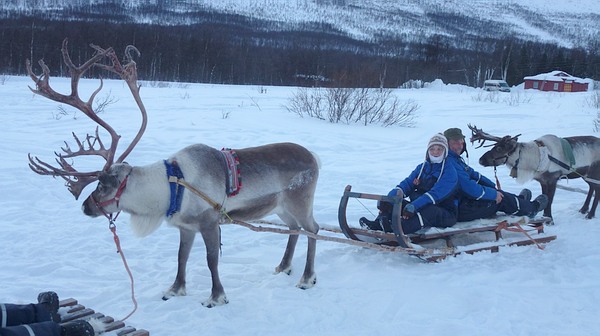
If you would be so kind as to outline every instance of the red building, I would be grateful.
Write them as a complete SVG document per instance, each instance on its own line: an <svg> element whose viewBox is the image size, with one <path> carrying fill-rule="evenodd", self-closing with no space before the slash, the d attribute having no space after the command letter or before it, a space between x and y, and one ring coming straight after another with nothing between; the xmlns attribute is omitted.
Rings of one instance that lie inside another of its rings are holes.
<svg viewBox="0 0 600 336"><path fill-rule="evenodd" d="M551 72L537 75L524 77L524 89L535 89L543 91L570 92L575 92L588 91L589 84L590 80L572 76L565 72L556 70Z"/></svg>

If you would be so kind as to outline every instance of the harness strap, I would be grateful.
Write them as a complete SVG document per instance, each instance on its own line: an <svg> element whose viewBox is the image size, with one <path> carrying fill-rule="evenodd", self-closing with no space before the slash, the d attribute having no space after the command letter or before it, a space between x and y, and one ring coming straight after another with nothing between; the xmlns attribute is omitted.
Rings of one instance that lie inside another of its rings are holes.
<svg viewBox="0 0 600 336"><path fill-rule="evenodd" d="M572 169L572 167L561 161L552 156L553 155L548 154L548 156L549 160L563 168L567 170L575 172L576 171Z"/></svg>
<svg viewBox="0 0 600 336"><path fill-rule="evenodd" d="M575 164L575 159L573 155L572 148L568 142L564 138L560 138L563 151L565 155L569 160L571 164L567 164L559 160L553 156L547 150L547 156L549 160L558 165L562 168L572 172L576 171L572 168ZM544 143L538 140L534 140L534 141L538 147L546 147Z"/></svg>
<svg viewBox="0 0 600 336"><path fill-rule="evenodd" d="M170 178L170 182L172 181L188 189L195 194L200 197L212 206L215 210L220 211L222 210L222 206L216 202L212 200L209 196L202 192L198 190L184 180L175 178Z"/></svg>
<svg viewBox="0 0 600 336"><path fill-rule="evenodd" d="M237 195L240 190L242 185L241 174L239 168L239 159L237 153L233 150L229 148L222 148L221 151L225 163L226 179L226 191L227 197L231 197Z"/></svg>
<svg viewBox="0 0 600 336"><path fill-rule="evenodd" d="M166 172L169 182L171 194L170 197L170 204L166 214L167 217L170 217L181 209L181 206L184 188L180 188L180 185L176 182L180 179L183 179L183 174L176 161L171 162L170 164L167 160L163 160L166 168Z"/></svg>

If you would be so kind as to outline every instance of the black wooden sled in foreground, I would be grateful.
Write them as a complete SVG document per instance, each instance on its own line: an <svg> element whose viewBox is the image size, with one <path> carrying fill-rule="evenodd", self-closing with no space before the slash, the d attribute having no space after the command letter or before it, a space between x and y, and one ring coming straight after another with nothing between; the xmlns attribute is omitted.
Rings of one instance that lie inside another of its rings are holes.
<svg viewBox="0 0 600 336"><path fill-rule="evenodd" d="M64 323L76 320L86 320L95 319L103 324L104 330L102 334L110 332L119 336L148 336L151 334L147 331L142 329L137 329L127 325L122 321L117 321L113 318L97 312L78 303L78 301L72 298L68 298L66 299L60 300L59 305L60 309L59 312L61 316L61 323ZM60 312L65 311L64 314Z"/></svg>
<svg viewBox="0 0 600 336"><path fill-rule="evenodd" d="M505 216L494 219L489 219L463 223L458 223L450 228L424 228L412 234L404 235L401 225L401 212L402 196L390 196L353 192L349 184L345 190L340 202L338 213L339 226L346 237L352 240L373 244L394 247L394 250L401 251L428 261L436 261L462 253L473 253L487 250L498 253L500 246L519 246L536 244L542 250L543 244L556 239L556 235L547 235L544 231L544 224L551 223L551 218L543 217L532 219L525 217L515 217ZM386 201L393 204L392 227L394 233L386 233L382 231L375 231L352 227L348 224L347 213L348 202L350 198ZM488 236L493 234L492 239L484 239Z"/></svg>

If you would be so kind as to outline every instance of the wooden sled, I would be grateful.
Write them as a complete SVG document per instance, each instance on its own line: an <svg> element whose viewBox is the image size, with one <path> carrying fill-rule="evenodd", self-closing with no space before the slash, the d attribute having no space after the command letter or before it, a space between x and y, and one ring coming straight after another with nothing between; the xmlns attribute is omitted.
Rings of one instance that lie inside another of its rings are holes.
<svg viewBox="0 0 600 336"><path fill-rule="evenodd" d="M59 308L67 308L67 312L65 314L61 314L61 323L64 323L76 320L83 320L96 319L104 324L105 329L103 333L114 332L119 336L148 336L151 334L147 331L142 329L137 330L130 326L126 326L123 321L115 321L112 317L102 314L78 304L78 301L72 298L64 299L59 301Z"/></svg>
<svg viewBox="0 0 600 336"><path fill-rule="evenodd" d="M402 196L389 196L352 192L348 184L341 199L338 211L338 220L341 231L348 239L374 244L392 246L398 246L399 250L428 261L435 261L463 253L473 253L487 250L498 253L500 246L519 246L535 244L542 249L544 244L557 238L553 235L544 234L544 224L551 223L551 218L545 217L529 220L524 217L500 219L495 221L484 220L465 223L458 223L450 228L424 228L413 234L407 235L403 233L401 225L401 212ZM387 233L348 226L347 213L347 206L350 198L366 199L378 201L386 201L393 204L392 221L391 225L394 233ZM494 239L490 241L478 241L465 244L457 243L459 237L477 235L488 232L494 235ZM441 240L445 243L443 247L425 247L434 244ZM505 237L502 233L511 233Z"/></svg>

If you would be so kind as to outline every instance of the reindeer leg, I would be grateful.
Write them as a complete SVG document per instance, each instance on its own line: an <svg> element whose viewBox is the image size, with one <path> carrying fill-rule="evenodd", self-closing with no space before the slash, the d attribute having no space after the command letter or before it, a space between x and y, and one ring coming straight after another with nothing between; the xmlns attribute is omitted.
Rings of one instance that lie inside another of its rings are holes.
<svg viewBox="0 0 600 336"><path fill-rule="evenodd" d="M584 203L580 210L579 211L580 213L585 214L588 212L590 203L593 195L594 193L594 189L595 189L593 184L588 182L589 188L589 190Z"/></svg>
<svg viewBox="0 0 600 336"><path fill-rule="evenodd" d="M180 232L180 243L178 255L178 268L175 280L171 287L163 294L163 300L167 300L174 296L182 296L186 295L186 266L193 244L195 238L196 232L187 229L179 228Z"/></svg>
<svg viewBox="0 0 600 336"><path fill-rule="evenodd" d="M296 245L299 237L298 235L289 235L288 241L284 255L279 265L275 269L274 275L282 272L290 276L292 270L291 263L295 250Z"/></svg>
<svg viewBox="0 0 600 336"><path fill-rule="evenodd" d="M218 271L218 267L220 247L220 230L219 226L216 222L212 225L201 225L201 232L206 248L207 265L211 273L212 284L211 295L208 300L202 303L205 307L211 308L218 305L228 304L228 300L225 294L224 289L220 280Z"/></svg>
<svg viewBox="0 0 600 336"><path fill-rule="evenodd" d="M316 284L316 275L314 269L314 263L316 252L316 239L308 237L308 247L305 268L303 274L298 283L297 288L306 289L310 288ZM307 218L300 221L296 219L296 217L291 214L284 214L279 217L290 226L290 229L299 229L297 222L306 231L317 234L319 227L310 214ZM283 272L287 274L291 274L291 262L295 249L296 244L298 240L298 235L290 235L289 238L287 247L280 265L276 269L276 273ZM306 217L306 215L302 215L302 217Z"/></svg>
<svg viewBox="0 0 600 336"><path fill-rule="evenodd" d="M600 200L599 191L600 193L600 186L596 185L595 187L590 189L590 191L589 196L593 190L594 194L595 194L593 203L591 209L587 215L586 216L587 219L591 219L595 217L595 215L596 209Z"/></svg>
<svg viewBox="0 0 600 336"><path fill-rule="evenodd" d="M314 269L314 263L316 252L316 239L308 237L308 248L306 261L305 268L303 275L296 287L303 289L307 289L313 287L316 283L316 275ZM318 232L318 227L315 222L316 227ZM312 233L318 233L314 232Z"/></svg>
<svg viewBox="0 0 600 336"><path fill-rule="evenodd" d="M546 216L552 218L552 211L551 211L553 199L555 194L558 180L548 179L547 179L543 181L539 181L542 189L542 194L545 194L548 198L548 204L544 210L544 216Z"/></svg>

